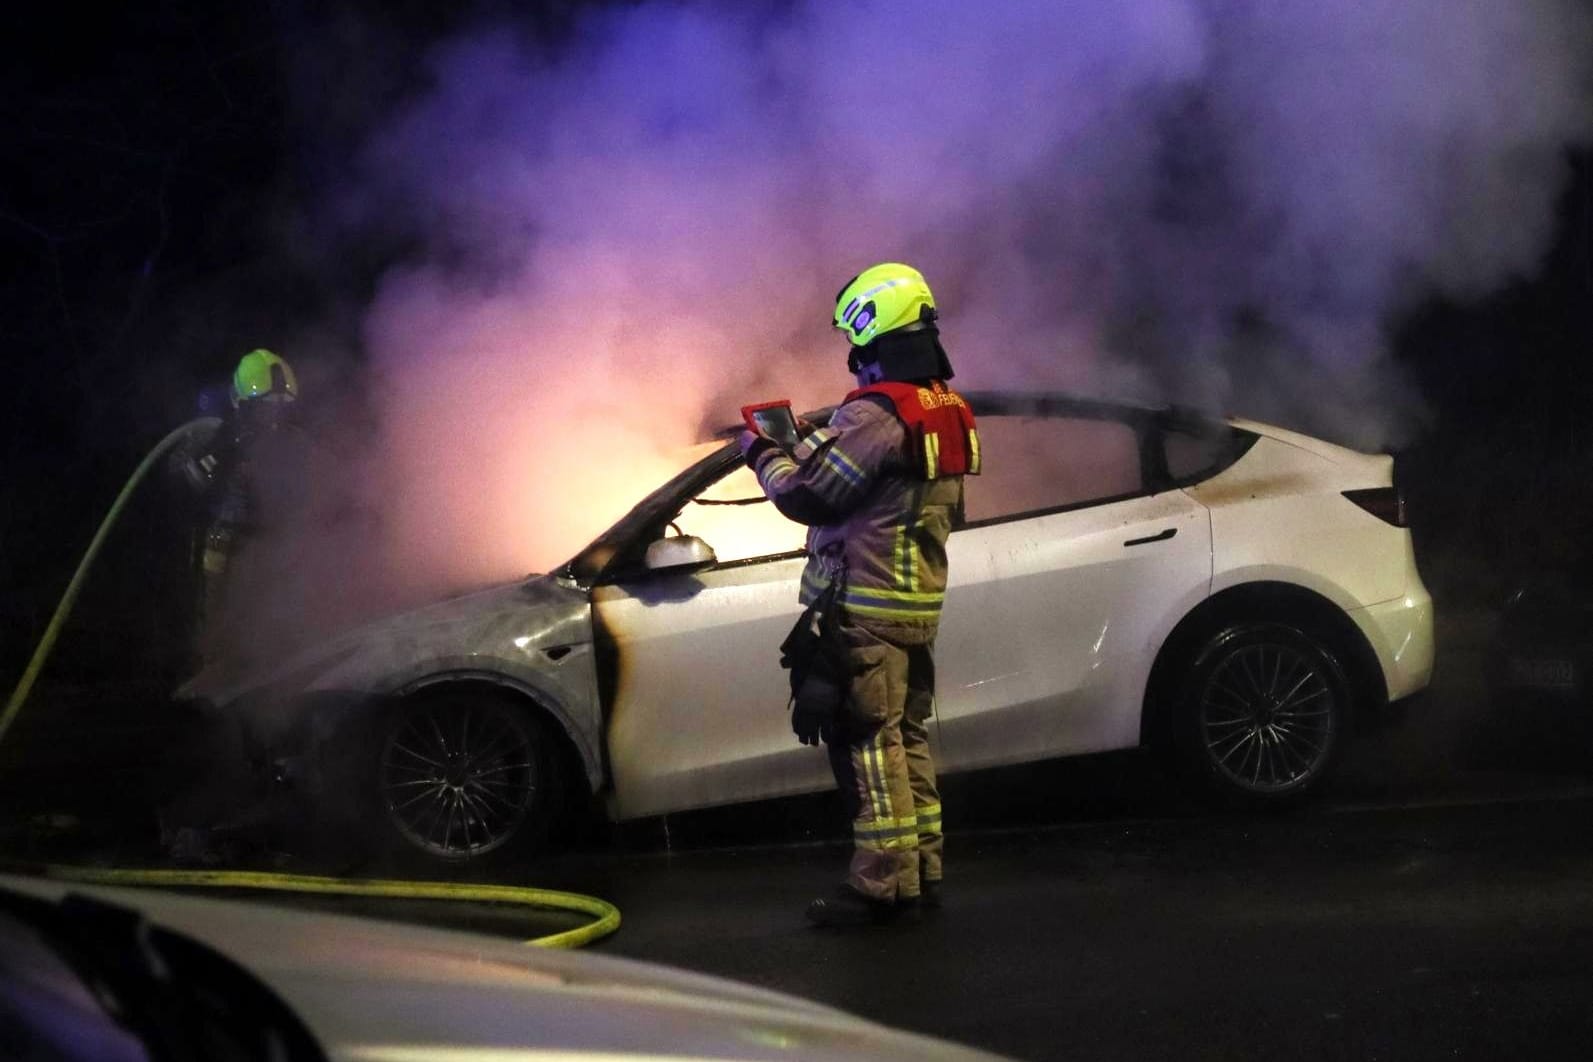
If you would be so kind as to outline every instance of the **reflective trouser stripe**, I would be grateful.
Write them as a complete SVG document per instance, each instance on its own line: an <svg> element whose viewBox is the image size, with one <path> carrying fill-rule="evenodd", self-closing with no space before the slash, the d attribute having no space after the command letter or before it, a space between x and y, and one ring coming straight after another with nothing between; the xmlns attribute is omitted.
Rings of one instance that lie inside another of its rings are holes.
<svg viewBox="0 0 1593 1062"><path fill-rule="evenodd" d="M877 733L862 749L866 789L873 818L854 823L854 843L860 847L877 851L888 851L914 848L917 844L918 829L916 816L898 818L892 815L891 797L885 763L884 736L882 731Z"/></svg>
<svg viewBox="0 0 1593 1062"><path fill-rule="evenodd" d="M881 739L883 734L877 732L864 750L865 773L871 808L874 813L874 822L894 822L891 812L891 804Z"/></svg>
<svg viewBox="0 0 1593 1062"><path fill-rule="evenodd" d="M915 817L917 832L921 834L932 835L939 835L941 831L941 806L938 802L918 808Z"/></svg>
<svg viewBox="0 0 1593 1062"><path fill-rule="evenodd" d="M859 847L875 851L894 851L915 849L918 845L918 831L916 826L910 819L904 825L901 820L887 820L891 825L854 826L853 836L855 844Z"/></svg>

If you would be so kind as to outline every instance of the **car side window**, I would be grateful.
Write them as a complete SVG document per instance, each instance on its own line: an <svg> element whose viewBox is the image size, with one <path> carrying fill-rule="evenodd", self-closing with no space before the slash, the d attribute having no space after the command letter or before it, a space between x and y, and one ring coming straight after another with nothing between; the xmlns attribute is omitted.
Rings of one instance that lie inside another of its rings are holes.
<svg viewBox="0 0 1593 1062"><path fill-rule="evenodd" d="M721 564L800 551L804 548L806 528L782 516L772 503L768 502L751 470L741 465L706 489L686 505L675 521L682 533L699 537L712 546Z"/></svg>
<svg viewBox="0 0 1593 1062"><path fill-rule="evenodd" d="M1251 434L1222 425L1212 425L1199 428L1169 427L1162 434L1167 473L1171 480L1181 485L1212 477L1233 463L1255 437Z"/></svg>
<svg viewBox="0 0 1593 1062"><path fill-rule="evenodd" d="M978 421L983 471L965 480L965 513L968 523L1014 518L1025 514L1086 504L1141 492L1143 483L1138 437L1133 427L1124 421L1078 417L994 416L981 416Z"/></svg>

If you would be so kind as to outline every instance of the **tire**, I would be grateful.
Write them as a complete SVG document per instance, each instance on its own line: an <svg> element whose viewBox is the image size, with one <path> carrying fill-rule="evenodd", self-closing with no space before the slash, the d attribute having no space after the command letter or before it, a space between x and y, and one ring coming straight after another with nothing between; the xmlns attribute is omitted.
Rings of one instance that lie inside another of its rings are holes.
<svg viewBox="0 0 1593 1062"><path fill-rule="evenodd" d="M1206 640L1193 654L1182 681L1176 711L1172 750L1180 769L1206 793L1224 803L1250 807L1280 807L1296 804L1315 793L1329 778L1347 734L1352 707L1351 687L1335 654L1322 641L1297 628L1272 622L1230 625Z"/></svg>
<svg viewBox="0 0 1593 1062"><path fill-rule="evenodd" d="M366 786L373 812L383 825L383 854L406 866L488 866L530 851L545 839L560 809L558 759L553 750L551 728L525 704L502 694L464 688L430 691L395 704L377 718L371 737Z"/></svg>

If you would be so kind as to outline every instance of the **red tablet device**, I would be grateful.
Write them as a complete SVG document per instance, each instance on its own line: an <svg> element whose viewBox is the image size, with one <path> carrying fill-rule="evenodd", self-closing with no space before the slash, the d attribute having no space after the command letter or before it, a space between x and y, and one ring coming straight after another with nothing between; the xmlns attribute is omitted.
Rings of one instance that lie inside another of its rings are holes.
<svg viewBox="0 0 1593 1062"><path fill-rule="evenodd" d="M743 406L741 410L744 419L750 429L768 436L786 450L794 450L799 440L794 414L789 399Z"/></svg>

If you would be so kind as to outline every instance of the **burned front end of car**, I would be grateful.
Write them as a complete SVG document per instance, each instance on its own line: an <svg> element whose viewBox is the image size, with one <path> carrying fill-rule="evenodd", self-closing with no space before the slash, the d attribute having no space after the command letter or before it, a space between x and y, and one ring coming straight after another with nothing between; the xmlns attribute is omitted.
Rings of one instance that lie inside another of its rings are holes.
<svg viewBox="0 0 1593 1062"><path fill-rule="evenodd" d="M592 791L602 780L601 729L589 602L584 590L554 576L539 576L437 603L352 630L266 670L212 668L184 685L178 694L202 718L208 779L196 780L186 817L209 811L303 830L313 839L369 835L372 823L413 841L418 825L405 819L406 786L419 798L428 793L458 816L464 842L452 838L431 846L442 859L465 858L487 846L481 835L491 814L484 802L505 794L472 778L471 770L497 770L502 753L485 747L491 727L515 729L540 770L525 774L523 799L528 805L539 789L559 784ZM525 809L508 820L518 829Z"/></svg>

